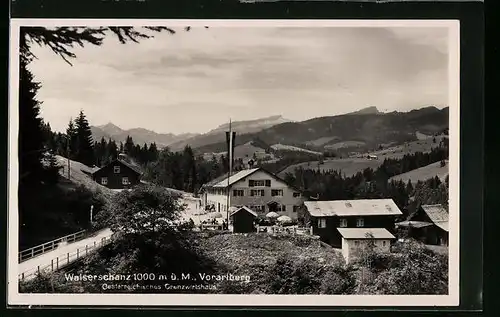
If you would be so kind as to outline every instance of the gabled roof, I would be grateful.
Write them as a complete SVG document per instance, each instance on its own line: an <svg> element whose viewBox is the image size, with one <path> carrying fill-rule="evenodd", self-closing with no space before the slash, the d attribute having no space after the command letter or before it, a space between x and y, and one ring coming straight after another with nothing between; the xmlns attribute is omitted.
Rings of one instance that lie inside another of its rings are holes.
<svg viewBox="0 0 500 317"><path fill-rule="evenodd" d="M442 205L438 204L433 204L435 205L422 205L421 207L423 210L428 216L431 221L437 226L446 231L448 231L448 227L449 215L447 211Z"/></svg>
<svg viewBox="0 0 500 317"><path fill-rule="evenodd" d="M336 228L344 239L395 239L395 236L390 233L387 229L383 228Z"/></svg>
<svg viewBox="0 0 500 317"><path fill-rule="evenodd" d="M224 174L224 175L213 180L203 185L202 188L228 188L228 182L230 186L243 179L249 176L258 171L261 171L266 173L272 177L284 183L289 187L293 189L298 192L302 192L302 190L288 184L282 179L275 174L268 171L263 168L260 167L256 168L248 169L239 171L231 175L228 180L228 173Z"/></svg>
<svg viewBox="0 0 500 317"><path fill-rule="evenodd" d="M311 216L316 217L341 216L364 216L387 215L401 215L402 213L392 199L361 199L357 200L345 200L323 201L307 201L303 203Z"/></svg>
<svg viewBox="0 0 500 317"><path fill-rule="evenodd" d="M112 161L99 169L93 172L92 174L94 174L107 167L114 164L119 163L129 168L135 172L140 175L142 174L142 170L141 172L138 167L134 165L119 159L116 159Z"/></svg>
<svg viewBox="0 0 500 317"><path fill-rule="evenodd" d="M227 176L223 179L217 183L213 185L213 187L222 188L226 188L229 184L229 186L252 174L259 170L259 168L252 168L254 169L249 169L243 170L229 176L229 179Z"/></svg>
<svg viewBox="0 0 500 317"><path fill-rule="evenodd" d="M249 208L245 206L241 206L243 207L238 208L233 212L230 214L230 217L242 210L243 210L251 214L256 217L258 216L256 212L255 212Z"/></svg>

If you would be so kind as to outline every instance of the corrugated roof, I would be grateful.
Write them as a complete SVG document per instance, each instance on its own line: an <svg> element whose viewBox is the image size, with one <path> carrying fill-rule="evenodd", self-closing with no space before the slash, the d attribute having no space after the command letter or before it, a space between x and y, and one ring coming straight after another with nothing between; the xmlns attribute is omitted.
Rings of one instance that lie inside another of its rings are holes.
<svg viewBox="0 0 500 317"><path fill-rule="evenodd" d="M421 207L435 225L446 231L448 231L449 226L448 228L449 215L447 211L442 205L438 204L433 204L435 205L422 205Z"/></svg>
<svg viewBox="0 0 500 317"><path fill-rule="evenodd" d="M395 239L395 236L390 233L387 229L383 228L337 228L342 237L346 239L372 239L372 235L374 239Z"/></svg>
<svg viewBox="0 0 500 317"><path fill-rule="evenodd" d="M401 215L402 213L392 199L362 199L358 200L346 200L324 201L309 201L303 202L311 216L317 217L338 216L359 216L382 215Z"/></svg>
<svg viewBox="0 0 500 317"><path fill-rule="evenodd" d="M433 222L446 222L449 220L448 213L445 208L441 205L440 204L436 204L434 205L423 205L421 206L422 208Z"/></svg>
<svg viewBox="0 0 500 317"><path fill-rule="evenodd" d="M231 185L244 178L259 170L259 168L252 168L254 169L249 169L240 171L230 176L229 179L226 176L224 179L213 185L213 187L224 188L225 188L229 185Z"/></svg>
<svg viewBox="0 0 500 317"><path fill-rule="evenodd" d="M395 224L397 228L398 227L406 227L421 228L425 227L430 226L433 224L429 222L419 221L403 221Z"/></svg>
<svg viewBox="0 0 500 317"><path fill-rule="evenodd" d="M229 215L231 216L243 209L244 210L256 217L258 216L256 212L255 212L249 208L245 206L238 208L233 212Z"/></svg>

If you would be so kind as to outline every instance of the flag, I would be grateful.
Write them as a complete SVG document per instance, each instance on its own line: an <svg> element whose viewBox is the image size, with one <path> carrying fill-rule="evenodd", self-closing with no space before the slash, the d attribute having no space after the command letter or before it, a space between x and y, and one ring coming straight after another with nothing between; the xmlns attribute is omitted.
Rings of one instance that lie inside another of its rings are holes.
<svg viewBox="0 0 500 317"><path fill-rule="evenodd" d="M230 172L232 172L232 168L234 164L234 158L235 140L236 132L232 132L231 130L228 132L226 132L226 141L228 152L228 156L229 168Z"/></svg>

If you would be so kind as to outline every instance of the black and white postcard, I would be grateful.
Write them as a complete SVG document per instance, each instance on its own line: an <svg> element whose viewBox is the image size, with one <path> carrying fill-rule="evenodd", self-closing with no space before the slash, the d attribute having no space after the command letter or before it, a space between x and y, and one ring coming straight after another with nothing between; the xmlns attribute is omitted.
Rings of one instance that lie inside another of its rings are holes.
<svg viewBox="0 0 500 317"><path fill-rule="evenodd" d="M61 20L13 19L11 23L9 125L8 303L12 305L187 306L457 306L459 300L459 21L453 20Z"/></svg>

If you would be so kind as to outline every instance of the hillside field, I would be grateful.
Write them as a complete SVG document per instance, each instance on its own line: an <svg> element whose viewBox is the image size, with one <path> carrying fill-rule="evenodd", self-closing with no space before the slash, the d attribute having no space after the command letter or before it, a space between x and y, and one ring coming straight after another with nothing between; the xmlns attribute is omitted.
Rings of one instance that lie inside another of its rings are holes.
<svg viewBox="0 0 500 317"><path fill-rule="evenodd" d="M336 170L341 170L343 174L348 177L353 175L367 168L377 169L382 163L385 158L394 158L398 159L408 154L413 154L416 152L430 152L432 148L438 147L443 136L437 136L435 144L432 138L410 142L400 145L391 147L384 149L363 154L357 154L347 158L336 158L325 160L323 164L318 165L319 161L306 162L292 165L280 172L280 176L283 177L287 173L293 173L295 169L301 167L305 169L320 169L321 171ZM369 154L378 156L378 160L372 160L365 157Z"/></svg>
<svg viewBox="0 0 500 317"><path fill-rule="evenodd" d="M398 181L401 180L406 183L410 180L414 183L418 181L424 181L432 177L437 176L443 181L449 173L449 166L447 161L445 166L441 167L440 162L436 162L420 168L398 175L391 177L390 180L394 180Z"/></svg>

